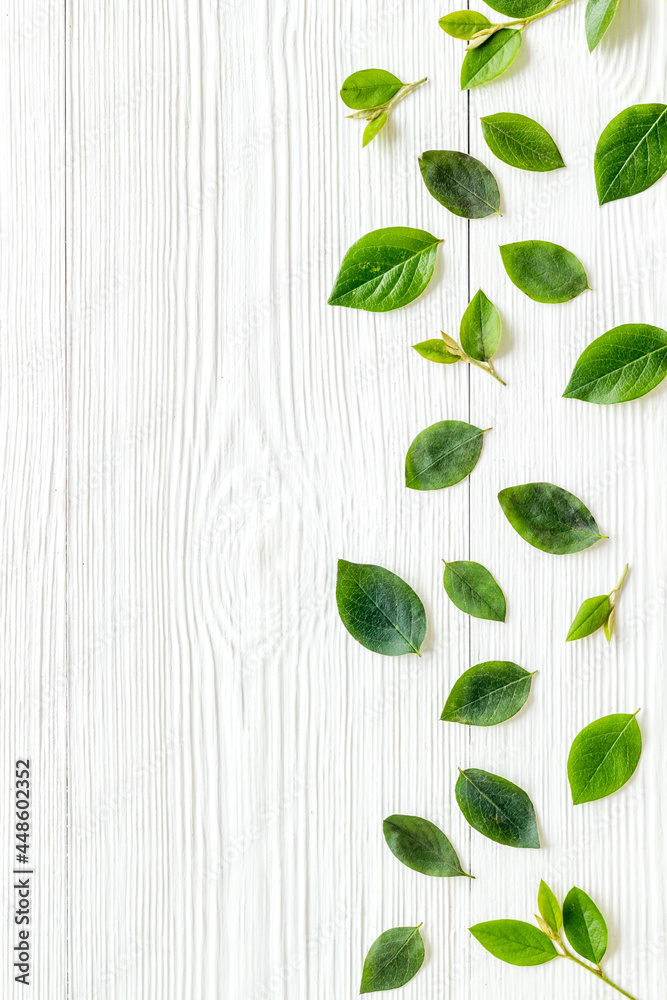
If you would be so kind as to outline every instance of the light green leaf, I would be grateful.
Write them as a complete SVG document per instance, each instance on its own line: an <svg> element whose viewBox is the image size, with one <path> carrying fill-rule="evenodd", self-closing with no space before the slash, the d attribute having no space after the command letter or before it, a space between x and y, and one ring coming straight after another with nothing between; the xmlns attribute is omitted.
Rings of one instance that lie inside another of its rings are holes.
<svg viewBox="0 0 667 1000"><path fill-rule="evenodd" d="M609 404L628 401L641 397L661 383L667 373L667 332L660 328L644 324L625 324L614 328L592 342L579 357L563 395L567 398L575 398L594 403Z"/></svg>
<svg viewBox="0 0 667 1000"><path fill-rule="evenodd" d="M601 535L595 519L583 502L571 493L555 485L542 482L506 488L497 495L504 513L517 532L530 544L543 551L555 554L563 554L581 551L589 547L605 536Z"/></svg>
<svg viewBox="0 0 667 1000"><path fill-rule="evenodd" d="M534 807L529 797L521 788L504 778L479 769L460 770L455 791L458 804L468 823L481 834L498 843L517 848L540 848L540 843Z"/></svg>
<svg viewBox="0 0 667 1000"><path fill-rule="evenodd" d="M438 245L443 241L424 231L401 227L391 227L370 232L353 244L345 255L327 304L362 309L375 312L389 311L406 305L418 297L426 288L433 275Z"/></svg>
<svg viewBox="0 0 667 1000"><path fill-rule="evenodd" d="M439 26L449 35L456 38L469 40L475 33L492 24L486 16L474 10L460 10L444 16L439 19Z"/></svg>
<svg viewBox="0 0 667 1000"><path fill-rule="evenodd" d="M461 89L465 90L489 83L506 71L514 61L520 49L522 39L520 30L504 28L497 31L479 46L466 52L461 69Z"/></svg>
<svg viewBox="0 0 667 1000"><path fill-rule="evenodd" d="M383 821L383 830L386 842L395 857L410 869L429 876L440 877L470 876L463 870L457 854L445 834L431 822L416 816L393 815Z"/></svg>
<svg viewBox="0 0 667 1000"><path fill-rule="evenodd" d="M571 625L565 641L577 640L592 634L604 625L608 618L611 611L611 603L609 595L602 595L584 600Z"/></svg>
<svg viewBox="0 0 667 1000"><path fill-rule="evenodd" d="M529 17L541 12L548 7L552 0L492 0L488 5L494 10L499 12L513 19L521 19Z"/></svg>
<svg viewBox="0 0 667 1000"><path fill-rule="evenodd" d="M441 716L441 721L457 722L466 725L491 726L507 721L519 712L529 696L533 675L515 663L508 661L488 661L471 667L461 675L455 683L448 697Z"/></svg>
<svg viewBox="0 0 667 1000"><path fill-rule="evenodd" d="M565 933L570 944L580 956L599 966L607 950L608 934L606 923L599 909L590 897L581 889L574 887L568 892L563 905L563 919Z"/></svg>
<svg viewBox="0 0 667 1000"><path fill-rule="evenodd" d="M385 125L388 119L387 112L383 112L369 122L364 131L363 136L362 147L366 147Z"/></svg>
<svg viewBox="0 0 667 1000"><path fill-rule="evenodd" d="M443 340L433 339L413 345L413 349L419 354L426 359L436 363L453 364L460 360L458 356L451 354L447 349Z"/></svg>
<svg viewBox="0 0 667 1000"><path fill-rule="evenodd" d="M491 151L500 159L510 165L520 169L543 172L564 167L564 162L556 144L544 127L532 119L520 114L500 112L480 119L484 138Z"/></svg>
<svg viewBox="0 0 667 1000"><path fill-rule="evenodd" d="M483 163L468 154L452 150L428 150L421 154L419 161L422 177L430 194L453 214L471 219L483 218L495 213L499 214L500 202L500 194L497 183L493 175Z"/></svg>
<svg viewBox="0 0 667 1000"><path fill-rule="evenodd" d="M644 104L629 107L613 119L602 132L596 148L594 164L597 189L600 205L614 200L631 196L646 190L662 177L667 169L667 104Z"/></svg>
<svg viewBox="0 0 667 1000"><path fill-rule="evenodd" d="M471 561L454 561L445 564L443 583L445 590L452 602L463 612L477 618L504 622L506 615L506 602L503 592L489 571L479 563Z"/></svg>
<svg viewBox="0 0 667 1000"><path fill-rule="evenodd" d="M585 15L585 27L588 46L590 53L595 49L608 29L615 14L619 0L588 0Z"/></svg>
<svg viewBox="0 0 667 1000"><path fill-rule="evenodd" d="M553 933L558 934L563 924L563 920L561 908L554 894L547 884L542 879L538 892L538 907L541 915L546 924Z"/></svg>
<svg viewBox="0 0 667 1000"><path fill-rule="evenodd" d="M466 353L471 357L482 362L489 361L496 352L500 341L501 331L501 320L497 309L480 288L471 301L462 316L460 328L460 337L461 345Z"/></svg>
<svg viewBox="0 0 667 1000"><path fill-rule="evenodd" d="M431 490L440 489L454 485L468 476L477 463L482 450L484 430L460 421L441 421L420 432L411 444L406 457L406 486L411 489L420 490Z"/></svg>
<svg viewBox="0 0 667 1000"><path fill-rule="evenodd" d="M512 281L518 288L535 301L543 303L564 303L576 297L589 287L586 273L582 264L574 254L559 245L543 241L530 240L500 246L501 257L506 271Z"/></svg>
<svg viewBox="0 0 667 1000"><path fill-rule="evenodd" d="M547 935L531 924L521 921L504 919L479 923L470 928L470 931L482 946L495 957L509 964L517 966L538 966L550 961L558 956L553 943Z"/></svg>
<svg viewBox="0 0 667 1000"><path fill-rule="evenodd" d="M352 563L339 559L336 596L339 613L344 625L353 637L364 646L372 651L391 656L419 652L426 633L426 617L423 605L417 594L399 577L384 568L374 565Z"/></svg>
<svg viewBox="0 0 667 1000"><path fill-rule="evenodd" d="M402 927L390 929L381 934L372 945L365 959L360 990L361 994L395 989L403 986L415 976L422 966L425 955L424 943L419 930L420 925L416 927Z"/></svg>
<svg viewBox="0 0 667 1000"><path fill-rule="evenodd" d="M382 69L366 69L351 74L344 82L340 93L342 99L347 106L354 110L364 110L373 108L386 103L399 92L403 84L396 76Z"/></svg>
<svg viewBox="0 0 667 1000"><path fill-rule="evenodd" d="M577 736L573 742L568 759L568 776L574 804L581 804L605 797L620 789L632 776L639 762L642 749L642 736L635 714L610 715L599 719L585 727Z"/></svg>

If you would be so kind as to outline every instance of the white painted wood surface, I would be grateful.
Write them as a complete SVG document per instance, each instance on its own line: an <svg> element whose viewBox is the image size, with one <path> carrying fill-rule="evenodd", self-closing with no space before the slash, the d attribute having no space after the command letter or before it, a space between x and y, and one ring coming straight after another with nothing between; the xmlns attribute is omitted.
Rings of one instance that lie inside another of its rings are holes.
<svg viewBox="0 0 667 1000"><path fill-rule="evenodd" d="M598 208L591 159L600 130L631 103L666 100L667 7L658 0L624 0L610 34L593 57L586 50L581 1L529 28L523 53L507 77L466 97L457 90L462 46L439 31L436 19L457 4L210 0L107 2L8 0L2 30L0 206L2 556L4 939L2 996L25 996L12 982L12 773L14 757L29 753L34 763L35 999L339 1000L356 994L365 950L382 929L423 920L428 962L402 998L601 998L611 993L565 962L529 971L500 965L471 940L468 925L497 916L530 919L540 876L562 895L576 883L600 900L611 930L608 972L641 1000L658 1000L667 974L664 833L666 547L663 522L666 388L626 406L598 407L560 398L575 359L588 341L621 321L667 325L667 180L638 197ZM385 225L421 226L445 239L433 285L415 305L383 317L325 306L343 250L364 232ZM337 557L383 564L407 579L425 600L430 626L423 659L374 657L344 633L334 603ZM505 521L494 497L503 486L537 479L563 484L586 500L611 539L578 556L552 557L526 547ZM633 783L609 800L573 809L564 766L573 735L594 717L639 708L646 749ZM527 788L536 803L545 847L526 853L494 845L468 829L453 800L457 766L496 770ZM497 656L539 671L528 709L503 727L475 732L437 722L450 683L467 665ZM408 493L402 484L403 455L416 432L440 418L468 419L493 428L470 482L440 493ZM567 306L539 306L520 294L503 274L497 244L530 237L560 241L584 260L594 289ZM500 180L504 218L465 223L434 203L422 185L415 157L425 148L469 148ZM497 367L510 384L504 389L480 372L429 366L410 347L443 329L455 334L469 294L481 286L503 312L505 335ZM390 812L421 813L444 827L477 880L430 881L400 866L384 846L380 820ZM548 175L520 173L495 160L482 141L478 116L503 109L529 114L553 132L568 168ZM387 131L362 152L360 123L347 121L337 90L348 72L372 64L428 83L398 107ZM509 597L507 625L467 621L445 600L440 559L469 557L489 565ZM611 588L626 560L632 563L611 650L600 636L566 647L562 639L581 598Z"/></svg>

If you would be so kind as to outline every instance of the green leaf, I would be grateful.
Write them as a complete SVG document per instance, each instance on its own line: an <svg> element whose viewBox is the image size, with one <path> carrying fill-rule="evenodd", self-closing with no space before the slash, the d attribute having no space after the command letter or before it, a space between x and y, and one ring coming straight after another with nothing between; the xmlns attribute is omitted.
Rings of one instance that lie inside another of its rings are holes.
<svg viewBox="0 0 667 1000"><path fill-rule="evenodd" d="M460 328L460 337L461 345L466 353L471 357L479 361L485 362L491 359L496 352L500 341L501 331L501 320L497 309L480 288L471 301L462 316Z"/></svg>
<svg viewBox="0 0 667 1000"><path fill-rule="evenodd" d="M329 304L380 312L389 311L406 305L415 299L425 290L434 272L437 247L443 241L424 231L401 227L391 227L370 232L353 244L345 255L328 302Z"/></svg>
<svg viewBox="0 0 667 1000"><path fill-rule="evenodd" d="M484 138L491 151L501 160L510 165L520 169L543 172L564 167L564 161L554 140L542 125L530 118L517 113L498 113L480 119Z"/></svg>
<svg viewBox="0 0 667 1000"><path fill-rule="evenodd" d="M424 943L419 930L420 925L416 927L402 927L390 929L381 934L372 945L365 959L360 990L361 994L394 989L401 987L411 980L421 968L425 955Z"/></svg>
<svg viewBox="0 0 667 1000"><path fill-rule="evenodd" d="M338 565L336 596L339 614L346 628L355 639L368 649L386 655L418 654L426 634L426 616L422 602L415 592L399 577L384 568L374 565L350 563L340 558Z"/></svg>
<svg viewBox="0 0 667 1000"><path fill-rule="evenodd" d="M628 401L641 397L661 383L667 373L667 332L660 328L644 324L625 324L614 328L592 342L579 357L563 395L567 398L575 398L594 403L609 404Z"/></svg>
<svg viewBox="0 0 667 1000"><path fill-rule="evenodd" d="M489 571L479 563L472 561L454 561L445 564L443 581L445 590L451 601L463 612L476 618L504 622L506 615L506 602L503 592Z"/></svg>
<svg viewBox="0 0 667 1000"><path fill-rule="evenodd" d="M477 464L482 450L484 430L464 422L451 420L435 423L418 434L411 444L406 456L406 486L411 489L420 490L436 490L455 485L468 476Z"/></svg>
<svg viewBox="0 0 667 1000"><path fill-rule="evenodd" d="M492 9L509 17L517 20L529 17L541 12L548 7L552 0L493 0L488 4Z"/></svg>
<svg viewBox="0 0 667 1000"><path fill-rule="evenodd" d="M472 666L457 679L449 695L441 716L442 721L456 722L467 725L490 726L505 722L519 712L529 696L533 675L515 663L508 661L489 661Z"/></svg>
<svg viewBox="0 0 667 1000"><path fill-rule="evenodd" d="M445 834L437 827L425 819L415 816L393 815L383 821L383 830L386 842L395 857L410 869L429 876L438 877L470 876L463 870L457 854Z"/></svg>
<svg viewBox="0 0 667 1000"><path fill-rule="evenodd" d="M506 271L513 283L530 298L540 303L564 303L576 297L589 287L586 273L582 264L575 255L561 246L546 241L531 240L500 246L501 257Z"/></svg>
<svg viewBox="0 0 667 1000"><path fill-rule="evenodd" d="M508 69L515 59L521 46L521 30L503 28L499 30L478 47L467 51L463 61L461 72L461 89L465 90L489 83Z"/></svg>
<svg viewBox="0 0 667 1000"><path fill-rule="evenodd" d="M388 116L386 112L383 112L370 121L366 127L363 134L362 148L368 145L384 126L388 120Z"/></svg>
<svg viewBox="0 0 667 1000"><path fill-rule="evenodd" d="M517 848L540 848L540 843L534 807L529 797L521 788L504 778L479 769L460 770L455 791L458 804L468 823L481 834L498 843Z"/></svg>
<svg viewBox="0 0 667 1000"><path fill-rule="evenodd" d="M439 24L443 31L455 38L469 40L477 32L491 25L489 19L484 15L474 10L460 10L444 16L439 19Z"/></svg>
<svg viewBox="0 0 667 1000"><path fill-rule="evenodd" d="M452 364L460 360L460 358L450 353L442 340L433 339L413 345L413 349L424 358L433 362L448 364Z"/></svg>
<svg viewBox="0 0 667 1000"><path fill-rule="evenodd" d="M590 547L603 537L593 516L583 502L571 493L550 483L538 482L506 488L497 495L504 513L518 534L533 546L543 551L555 554L575 553Z"/></svg>
<svg viewBox="0 0 667 1000"><path fill-rule="evenodd" d="M585 15L585 27L588 46L590 53L594 50L602 39L613 19L618 5L618 0L588 0Z"/></svg>
<svg viewBox="0 0 667 1000"><path fill-rule="evenodd" d="M343 102L350 108L354 110L364 110L374 108L387 102L398 93L403 84L396 76L382 69L366 69L354 73L347 77L342 86L340 93Z"/></svg>
<svg viewBox="0 0 667 1000"><path fill-rule="evenodd" d="M562 911L557 899L552 891L546 883L542 879L538 892L538 908L543 919L549 928L557 935L560 930L563 923Z"/></svg>
<svg viewBox="0 0 667 1000"><path fill-rule="evenodd" d="M592 634L604 625L608 618L611 611L611 603L609 595L601 595L586 600L582 603L570 627L565 641L577 640Z"/></svg>
<svg viewBox="0 0 667 1000"><path fill-rule="evenodd" d="M632 776L639 762L642 749L642 736L635 714L616 714L603 717L586 726L576 737L572 745L567 763L568 776L574 804L581 804L605 797L619 790Z"/></svg>
<svg viewBox="0 0 667 1000"><path fill-rule="evenodd" d="M558 953L549 937L533 925L523 921L505 919L479 923L470 928L470 932L483 947L495 957L509 964L520 966L534 966L541 965L557 957Z"/></svg>
<svg viewBox="0 0 667 1000"><path fill-rule="evenodd" d="M574 887L568 892L563 905L563 916L564 928L568 941L579 955L598 966L607 951L608 936L607 927L602 914L591 898L581 889Z"/></svg>
<svg viewBox="0 0 667 1000"><path fill-rule="evenodd" d="M419 158L420 169L425 184L430 194L453 214L471 219L483 218L495 213L499 214L500 202L500 194L497 183L493 175L483 163L466 153L450 150L427 150Z"/></svg>
<svg viewBox="0 0 667 1000"><path fill-rule="evenodd" d="M667 170L667 104L643 104L629 107L613 119L603 131L597 145L594 162L596 183L600 205L637 194L651 187Z"/></svg>

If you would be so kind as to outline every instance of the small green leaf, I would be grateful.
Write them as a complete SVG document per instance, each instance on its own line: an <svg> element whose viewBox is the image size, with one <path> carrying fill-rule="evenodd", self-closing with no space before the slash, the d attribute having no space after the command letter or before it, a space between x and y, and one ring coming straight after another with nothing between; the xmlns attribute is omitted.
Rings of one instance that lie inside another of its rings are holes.
<svg viewBox="0 0 667 1000"><path fill-rule="evenodd" d="M457 679L449 695L441 716L441 720L469 725L490 726L507 721L519 712L529 696L533 675L515 663L508 661L489 661L472 666Z"/></svg>
<svg viewBox="0 0 667 1000"><path fill-rule="evenodd" d="M440 489L457 484L471 473L478 461L482 450L484 430L460 421L441 421L420 432L411 444L406 456L406 486L411 489L420 490L431 490Z"/></svg>
<svg viewBox="0 0 667 1000"><path fill-rule="evenodd" d="M538 892L538 906L540 913L546 924L553 933L558 934L563 924L563 918L561 908L555 895L546 883L542 879Z"/></svg>
<svg viewBox="0 0 667 1000"><path fill-rule="evenodd" d="M479 923L470 928L470 932L483 947L495 957L509 964L517 966L535 966L544 964L559 956L553 943L545 933L527 922L505 919Z"/></svg>
<svg viewBox="0 0 667 1000"><path fill-rule="evenodd" d="M419 158L420 169L425 184L430 194L453 214L471 219L483 218L495 213L499 214L500 202L500 194L496 180L486 166L478 160L466 153L450 150L427 150Z"/></svg>
<svg viewBox="0 0 667 1000"><path fill-rule="evenodd" d="M420 817L399 815L393 815L383 821L383 830L386 842L395 857L410 869L429 876L440 877L470 876L463 870L457 854L445 834L432 823Z"/></svg>
<svg viewBox="0 0 667 1000"><path fill-rule="evenodd" d="M540 843L534 807L526 792L516 785L504 778L479 769L470 769L460 772L455 791L458 804L468 823L481 834L498 843L517 848L540 848Z"/></svg>
<svg viewBox="0 0 667 1000"><path fill-rule="evenodd" d="M484 138L491 151L503 162L520 169L543 172L564 167L564 162L556 144L544 127L532 119L523 115L514 113L498 113L480 119Z"/></svg>
<svg viewBox="0 0 667 1000"><path fill-rule="evenodd" d="M579 888L575 887L568 892L563 905L563 915L564 929L569 943L581 957L599 966L607 950L608 934L606 923L599 909L590 897Z"/></svg>
<svg viewBox="0 0 667 1000"><path fill-rule="evenodd" d="M582 264L574 254L559 245L542 241L531 240L500 246L501 257L506 271L513 283L530 298L540 303L564 303L576 297L589 287L586 273Z"/></svg>
<svg viewBox="0 0 667 1000"><path fill-rule="evenodd" d="M426 633L426 617L423 605L417 594L399 577L384 568L374 565L352 563L339 559L336 596L339 613L345 627L356 640L372 651L391 656L419 652Z"/></svg>
<svg viewBox="0 0 667 1000"><path fill-rule="evenodd" d="M500 341L501 331L501 320L497 309L480 288L471 300L462 317L460 328L460 337L461 345L466 353L471 357L482 362L489 361L496 352Z"/></svg>
<svg viewBox="0 0 667 1000"><path fill-rule="evenodd" d="M442 340L433 339L413 345L413 349L424 358L432 362L448 364L452 364L460 360L460 358L450 353Z"/></svg>
<svg viewBox="0 0 667 1000"><path fill-rule="evenodd" d="M529 17L541 12L548 7L552 0L493 0L488 4L492 9L509 17L517 20Z"/></svg>
<svg viewBox="0 0 667 1000"><path fill-rule="evenodd" d="M618 0L588 0L585 15L585 27L588 46L590 53L595 49L608 29L614 17L618 4Z"/></svg>
<svg viewBox="0 0 667 1000"><path fill-rule="evenodd" d="M607 404L630 401L645 395L661 383L667 373L667 331L657 327L644 324L625 324L614 328L593 341L580 356L573 371L568 385L563 395L567 398L575 398L594 403Z"/></svg>
<svg viewBox="0 0 667 1000"><path fill-rule="evenodd" d="M363 136L362 147L366 147L385 125L388 119L388 116L386 112L382 112L375 118L370 121L369 122L364 131Z"/></svg>
<svg viewBox="0 0 667 1000"><path fill-rule="evenodd" d="M504 622L506 615L506 602L503 592L489 571L479 563L471 561L454 561L445 564L443 583L447 594L456 607L465 613L481 619Z"/></svg>
<svg viewBox="0 0 667 1000"><path fill-rule="evenodd" d="M366 69L354 73L347 77L342 86L340 93L343 102L350 108L354 110L364 110L374 108L384 104L397 94L403 84L396 76L382 69Z"/></svg>
<svg viewBox="0 0 667 1000"><path fill-rule="evenodd" d="M345 255L327 304L362 309L375 312L385 312L404 306L416 299L426 288L433 275L438 245L443 241L424 231L400 227L391 227L370 232L353 244Z"/></svg>
<svg viewBox="0 0 667 1000"><path fill-rule="evenodd" d="M455 38L468 40L479 31L491 25L489 19L484 15L474 10L460 10L444 16L439 19L439 24L443 31Z"/></svg>
<svg viewBox="0 0 667 1000"><path fill-rule="evenodd" d="M506 71L514 61L520 49L522 39L520 30L504 28L498 31L476 48L467 51L463 61L461 72L461 89L465 90L489 83Z"/></svg>
<svg viewBox="0 0 667 1000"><path fill-rule="evenodd" d="M639 762L642 749L642 736L635 714L610 715L599 719L590 724L579 733L573 742L568 759L568 776L574 804L581 804L605 797L619 790L632 776Z"/></svg>
<svg viewBox="0 0 667 1000"><path fill-rule="evenodd" d="M611 603L609 595L602 595L584 600L571 625L565 641L577 640L592 634L604 625L608 618L611 611Z"/></svg>
<svg viewBox="0 0 667 1000"><path fill-rule="evenodd" d="M603 131L597 145L594 162L596 183L600 205L643 192L660 179L667 170L667 104L644 104L629 107L613 119Z"/></svg>
<svg viewBox="0 0 667 1000"><path fill-rule="evenodd" d="M411 980L421 968L425 955L424 943L419 930L420 925L416 927L399 927L383 932L372 945L365 959L360 990L361 994L394 989L401 987Z"/></svg>
<svg viewBox="0 0 667 1000"><path fill-rule="evenodd" d="M555 485L541 482L506 488L497 495L504 513L514 528L525 541L543 551L555 554L575 553L590 547L603 537L593 516L583 502L571 493Z"/></svg>

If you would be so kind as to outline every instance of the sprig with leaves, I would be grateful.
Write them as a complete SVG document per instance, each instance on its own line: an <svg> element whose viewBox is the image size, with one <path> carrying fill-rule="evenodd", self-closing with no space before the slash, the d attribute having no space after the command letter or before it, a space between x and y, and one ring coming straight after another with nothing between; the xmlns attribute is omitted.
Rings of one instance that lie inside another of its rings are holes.
<svg viewBox="0 0 667 1000"><path fill-rule="evenodd" d="M617 599L626 577L629 567L627 563L618 582L609 594L589 598L583 601L570 627L566 641L578 640L592 634L602 627L609 644L614 631Z"/></svg>
<svg viewBox="0 0 667 1000"><path fill-rule="evenodd" d="M498 959L516 966L537 966L558 958L563 958L576 964L628 999L635 1000L634 996L608 978L600 965L607 949L608 933L604 918L593 900L581 889L574 887L567 894L562 909L551 889L542 880L538 894L539 915L535 915L538 926L519 920L497 920L484 922L471 927L470 931L483 947ZM563 938L564 931L568 944Z"/></svg>
<svg viewBox="0 0 667 1000"><path fill-rule="evenodd" d="M449 335L441 331L442 342L436 339L425 341L413 346L419 355L435 363L451 364L461 361L475 366L490 374L503 385L507 384L496 372L491 359L496 352L500 341L501 331L501 320L497 309L480 288L470 302L462 318L460 326L460 344Z"/></svg>
<svg viewBox="0 0 667 1000"><path fill-rule="evenodd" d="M368 122L363 135L363 144L364 148L375 137L388 121L389 114L397 103L426 81L426 77L413 83L404 83L392 73L381 69L372 68L352 73L344 82L340 92L342 101L355 112L347 117L354 119L360 119Z"/></svg>

